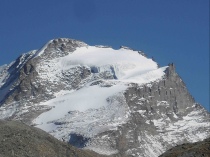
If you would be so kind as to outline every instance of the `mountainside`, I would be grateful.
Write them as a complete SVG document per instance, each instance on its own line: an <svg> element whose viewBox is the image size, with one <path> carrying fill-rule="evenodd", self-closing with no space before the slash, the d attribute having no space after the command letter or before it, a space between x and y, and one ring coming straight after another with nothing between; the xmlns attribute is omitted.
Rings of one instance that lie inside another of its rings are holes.
<svg viewBox="0 0 210 157"><path fill-rule="evenodd" d="M53 157L103 157L93 152L81 150L78 149L56 139L52 136L41 130L33 127L31 127L22 123L13 121L4 121L0 120L0 156L3 157L42 157L46 156Z"/></svg>
<svg viewBox="0 0 210 157"><path fill-rule="evenodd" d="M190 142L194 142L202 140L210 136L209 123L209 114L201 105L197 103L189 93L184 83L175 70L174 63L164 67L158 67L158 64L148 57L141 51L135 51L127 47L121 47L118 51L106 46L90 46L83 42L65 38L55 39L50 41L39 50L35 50L22 55L15 61L8 65L0 66L0 118L20 120L29 125L33 125L49 133L61 141L62 139L79 148L92 150L98 153L107 155L116 154L121 157L128 156L156 157L175 145Z"/></svg>
<svg viewBox="0 0 210 157"><path fill-rule="evenodd" d="M158 157L178 157L176 156L183 157L210 157L210 138L209 138L202 141L201 141L193 143L186 143L175 147L170 149L160 156Z"/></svg>

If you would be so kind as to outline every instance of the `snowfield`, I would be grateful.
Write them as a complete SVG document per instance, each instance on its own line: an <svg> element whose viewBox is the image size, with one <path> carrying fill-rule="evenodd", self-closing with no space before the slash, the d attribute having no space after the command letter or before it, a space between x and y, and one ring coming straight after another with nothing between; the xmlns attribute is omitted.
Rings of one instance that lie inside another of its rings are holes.
<svg viewBox="0 0 210 157"><path fill-rule="evenodd" d="M60 76L62 72L68 71L72 68L80 66L86 66L91 69L93 73L97 73L108 72L112 73L118 81L127 82L139 83L139 84L152 82L156 80L160 79L164 76L164 72L167 67L158 68L157 63L152 60L147 58L142 55L137 51L130 50L122 48L118 50L115 50L111 48L105 48L90 46L87 46L78 48L72 53L64 57L56 58L41 64L37 70L39 74L42 79L50 79L52 83L54 81L58 81Z"/></svg>
<svg viewBox="0 0 210 157"><path fill-rule="evenodd" d="M106 71L107 69L108 68L113 67L117 79L126 79L132 77L134 77L149 71L157 69L157 63L141 55L136 51L124 49L122 48L118 50L115 50L111 48L100 48L92 46L87 46L89 47L85 47L77 48L72 54L57 60L60 64L60 68L68 69L73 66L82 65L93 67L99 72Z"/></svg>
<svg viewBox="0 0 210 157"><path fill-rule="evenodd" d="M83 114L89 110L94 110L94 113L92 113L92 117L97 116L97 110L106 108L109 104L108 99L112 96L117 94L125 90L127 86L121 85L113 85L112 87L106 88L108 87L91 86L83 87L83 88L64 95L59 94L59 97L56 98L43 103L42 105L48 105L52 107L53 108L49 111L42 114L34 120L34 123L40 128L48 132L53 130L56 128L56 124L54 124L54 121L59 120L65 117L70 114L73 111L77 112L77 114ZM95 120L93 117L92 120L83 119L89 123L91 123L95 121ZM107 117L107 119L111 119L113 117ZM114 109L117 111L118 109L119 108ZM83 118L85 117L80 117Z"/></svg>

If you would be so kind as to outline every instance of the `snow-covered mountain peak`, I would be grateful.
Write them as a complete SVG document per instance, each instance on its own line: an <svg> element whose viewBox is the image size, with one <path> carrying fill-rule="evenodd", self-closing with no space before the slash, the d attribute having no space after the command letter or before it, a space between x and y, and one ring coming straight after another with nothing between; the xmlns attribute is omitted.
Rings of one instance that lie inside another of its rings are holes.
<svg viewBox="0 0 210 157"><path fill-rule="evenodd" d="M57 80L56 76L60 76L62 72L66 72L73 68L75 68L79 66L86 67L95 75L99 75L104 73L109 74L113 78L124 82L147 83L151 81L154 81L162 77L164 74L165 67L158 69L158 64L151 59L146 57L138 51L133 51L135 50L121 48L117 50L107 47L90 46L86 45L87 46L77 47L72 52L68 53L64 56L58 56L55 58L51 58L49 63L49 56L48 60L42 61L37 67L37 72L39 72L40 76L49 77L53 82L53 78ZM52 50L50 54L53 54Z"/></svg>
<svg viewBox="0 0 210 157"><path fill-rule="evenodd" d="M127 75L131 76L138 75L153 70L157 69L157 63L150 59L145 56L143 52L139 51L135 51L130 48L123 46L117 50L111 48L111 47L99 45L94 46L90 46L83 42L77 40L65 38L54 39L49 41L40 49L36 52L35 57L41 58L41 65L43 65L45 61L57 62L58 63L56 68L65 69L63 70L79 65L86 66L90 67L92 72L97 72L97 73L108 70L114 72L114 77L119 78L124 77L122 78L127 78ZM53 66L48 66L51 67Z"/></svg>
<svg viewBox="0 0 210 157"><path fill-rule="evenodd" d="M62 139L78 147L83 148L90 149L103 154L114 154L119 153L118 156L145 156L156 157L172 146L187 141L196 141L201 140L209 136L208 126L209 118L209 113L202 108L198 108L193 98L187 90L185 85L175 70L174 64L170 64L169 66L161 67L152 59L146 57L142 51L135 51L127 47L122 47L117 50L107 46L90 46L82 42L76 40L64 38L60 38L51 40L40 49L23 55L9 65L0 67L0 119L17 119L33 125L46 131L60 140Z"/></svg>

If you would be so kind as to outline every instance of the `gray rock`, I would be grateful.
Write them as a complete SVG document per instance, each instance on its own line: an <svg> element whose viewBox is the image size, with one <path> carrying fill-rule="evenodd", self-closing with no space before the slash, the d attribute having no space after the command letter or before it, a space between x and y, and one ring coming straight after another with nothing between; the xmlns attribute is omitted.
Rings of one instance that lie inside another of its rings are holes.
<svg viewBox="0 0 210 157"><path fill-rule="evenodd" d="M168 150L166 152L159 156L160 157L210 157L210 138L209 138L202 141L193 143L187 143L180 145L179 145Z"/></svg>
<svg viewBox="0 0 210 157"><path fill-rule="evenodd" d="M42 157L46 156L55 157L98 157L102 156L90 151L86 151L78 149L70 145L65 142L61 142L45 132L37 128L32 127L16 121L4 121L0 120L0 156L3 157L18 157L22 156L27 157Z"/></svg>

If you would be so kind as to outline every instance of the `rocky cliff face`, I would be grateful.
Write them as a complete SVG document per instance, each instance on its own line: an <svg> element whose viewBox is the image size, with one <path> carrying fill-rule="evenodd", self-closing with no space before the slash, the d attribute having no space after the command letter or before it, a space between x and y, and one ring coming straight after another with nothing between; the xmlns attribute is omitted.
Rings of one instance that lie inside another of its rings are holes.
<svg viewBox="0 0 210 157"><path fill-rule="evenodd" d="M141 52L131 50L123 47L117 51L109 47L97 46L90 46L82 42L70 39L62 39L50 40L44 47L39 50L30 52L21 56L14 62L7 66L0 67L0 118L20 120L30 125L34 125L44 130L60 140L64 140L80 148L93 150L99 153L121 157L130 156L155 157L161 154L166 150L178 144L199 141L210 136L209 125L209 114L201 105L197 103L189 93L183 81L176 72L174 64L159 68L153 60L148 58Z"/></svg>
<svg viewBox="0 0 210 157"><path fill-rule="evenodd" d="M200 141L198 140L206 135L209 136L209 113L198 104L194 100L187 90L185 85L181 79L175 71L175 66L171 63L166 70L166 74L163 80L150 84L143 85L133 84L126 90L125 94L126 101L129 107L131 115L129 121L125 124L119 127L117 131L109 131L109 139L112 139L111 145L114 143L114 147L119 151L120 156L157 156L173 146L187 142ZM98 137L102 138L103 136Z"/></svg>
<svg viewBox="0 0 210 157"><path fill-rule="evenodd" d="M61 81L58 85L48 79L49 78L41 79L36 68L40 66L40 71L46 70L48 65L45 63L57 57L61 57L68 54L73 52L76 48L86 44L79 41L67 39L56 39L49 42L39 50L30 52L19 57L15 62L8 66L3 69L1 73L5 77L2 83L3 85L1 86L0 93L2 95L0 99L1 104L11 104L5 106L7 111L10 110L12 115L8 116L13 119L21 119L28 123L35 117L41 113L50 109L49 107L45 106L33 106L34 103L37 103L51 99L54 97L53 93L61 90L62 89L66 89L70 90L78 87L80 82L81 82L81 78L85 78L91 72L83 67L79 67L74 69L75 73L68 72L68 71L61 74ZM76 82L72 81L68 76L72 74L71 78L72 77L77 78ZM31 111L26 113L25 113L23 108L24 106ZM11 110L11 105L15 106L15 111ZM49 92L49 88L52 92Z"/></svg>

